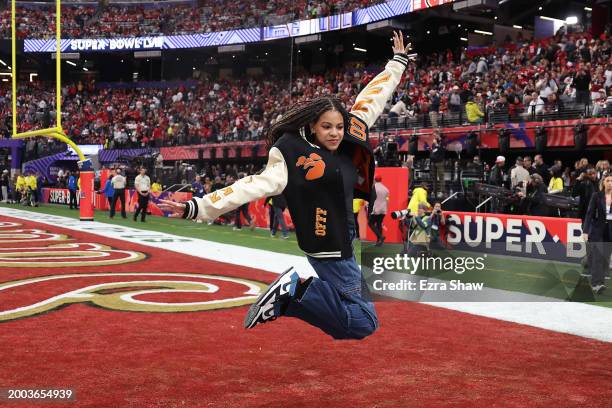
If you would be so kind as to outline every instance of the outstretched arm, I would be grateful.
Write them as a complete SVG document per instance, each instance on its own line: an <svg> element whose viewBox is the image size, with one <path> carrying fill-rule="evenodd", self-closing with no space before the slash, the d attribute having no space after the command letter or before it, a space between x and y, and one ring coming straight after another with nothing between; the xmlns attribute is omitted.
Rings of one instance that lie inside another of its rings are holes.
<svg viewBox="0 0 612 408"><path fill-rule="evenodd" d="M350 113L360 118L370 127L374 124L382 112L387 101L400 83L403 73L408 63L408 58L406 53L410 48L410 43L405 47L402 32L398 33L394 31L394 43L393 50L395 55L392 60L388 62L383 71L370 81L366 87L358 95Z"/></svg>
<svg viewBox="0 0 612 408"><path fill-rule="evenodd" d="M281 152L278 148L273 147L270 151L266 168L261 174L248 176L237 181L233 184L225 188L206 195L202 198L195 197L185 203L179 203L167 200L161 200L160 209L171 212L170 216L194 219L213 220L225 213L233 210L246 203L268 196L278 195L285 189L288 178L287 166Z"/></svg>

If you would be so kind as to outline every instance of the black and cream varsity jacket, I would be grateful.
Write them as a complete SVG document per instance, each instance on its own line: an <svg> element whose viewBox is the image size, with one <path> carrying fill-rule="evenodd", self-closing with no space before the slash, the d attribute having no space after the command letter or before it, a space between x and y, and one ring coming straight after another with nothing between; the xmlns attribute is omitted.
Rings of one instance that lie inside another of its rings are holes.
<svg viewBox="0 0 612 408"><path fill-rule="evenodd" d="M248 202L268 196L283 194L287 200L290 213L295 226L299 246L307 255L317 258L329 258L344 259L353 255L346 224L347 218L342 176L339 166L338 154L350 154L357 171L358 178L354 191L354 197L368 200L372 189L374 170L374 161L368 137L368 128L373 125L399 83L408 61L406 54L396 54L386 66L359 94L351 110L343 139L337 153L332 153L308 141L304 135L284 134L270 150L266 169L260 174L246 177L225 188L209 194L200 199L196 197L186 203L183 218L211 220Z"/></svg>

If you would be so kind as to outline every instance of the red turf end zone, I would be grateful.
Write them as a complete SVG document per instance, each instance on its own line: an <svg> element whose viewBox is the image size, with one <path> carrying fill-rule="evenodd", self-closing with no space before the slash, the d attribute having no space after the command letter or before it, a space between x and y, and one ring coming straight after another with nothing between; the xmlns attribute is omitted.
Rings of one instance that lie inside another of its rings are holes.
<svg viewBox="0 0 612 408"><path fill-rule="evenodd" d="M612 407L612 345L606 343L414 303L382 302L377 304L382 329L364 341L334 341L316 329L294 319L282 319L247 332L241 326L247 306L196 312L170 313L127 312L77 303L34 316L0 323L0 388L70 387L76 390L76 402L58 404L44 403L45 407L351 407L582 407ZM56 280L54 285L22 286L0 292L0 312L41 301L55 295L96 283L114 283L114 277L101 277L112 272L143 274L149 273L206 274L270 282L275 276L262 271L214 262L55 227L3 217L0 222L17 222L20 229L38 229L66 235L75 243L94 243L125 251L136 251L148 255L144 260L111 266L46 268L1 267L0 283L50 275L101 274L99 282L95 276ZM238 294L242 290L228 284L216 294L150 295L146 300L156 302L194 302ZM0 251L26 246L22 243L1 242ZM33 402L13 403L0 402L1 407L31 407ZM47 245L29 241L28 248Z"/></svg>

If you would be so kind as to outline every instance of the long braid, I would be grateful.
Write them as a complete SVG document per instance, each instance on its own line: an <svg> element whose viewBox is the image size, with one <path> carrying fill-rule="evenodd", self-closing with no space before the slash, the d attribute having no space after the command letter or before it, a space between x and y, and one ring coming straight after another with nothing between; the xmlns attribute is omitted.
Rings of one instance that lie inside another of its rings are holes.
<svg viewBox="0 0 612 408"><path fill-rule="evenodd" d="M326 112L332 110L340 112L346 121L348 114L340 100L332 97L322 97L305 101L297 104L284 113L279 121L270 127L266 135L267 145L268 151L282 135L287 132L298 134L301 128L306 127L309 123L316 122L321 115Z"/></svg>

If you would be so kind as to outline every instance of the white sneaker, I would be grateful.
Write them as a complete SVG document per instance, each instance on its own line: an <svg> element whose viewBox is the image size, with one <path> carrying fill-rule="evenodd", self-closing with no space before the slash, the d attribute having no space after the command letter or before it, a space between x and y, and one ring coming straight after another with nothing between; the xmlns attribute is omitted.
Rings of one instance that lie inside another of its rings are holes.
<svg viewBox="0 0 612 408"><path fill-rule="evenodd" d="M605 285L601 284L593 286L592 287L592 291L596 294L600 294L604 292L607 289Z"/></svg>

